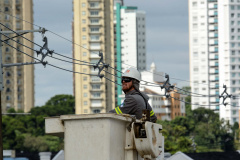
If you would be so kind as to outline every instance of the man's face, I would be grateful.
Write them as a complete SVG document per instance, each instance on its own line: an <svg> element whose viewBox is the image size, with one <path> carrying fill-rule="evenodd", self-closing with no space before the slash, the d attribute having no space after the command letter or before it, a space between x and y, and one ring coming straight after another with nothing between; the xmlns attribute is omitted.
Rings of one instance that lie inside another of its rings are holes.
<svg viewBox="0 0 240 160"><path fill-rule="evenodd" d="M131 78L126 77L122 77L122 89L126 94L129 90L130 91L135 88L133 88L133 83Z"/></svg>

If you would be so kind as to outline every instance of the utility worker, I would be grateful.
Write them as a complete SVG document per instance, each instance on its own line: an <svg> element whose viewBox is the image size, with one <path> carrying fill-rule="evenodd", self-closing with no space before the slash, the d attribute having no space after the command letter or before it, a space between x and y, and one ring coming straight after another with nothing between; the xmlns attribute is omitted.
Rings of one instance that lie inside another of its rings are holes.
<svg viewBox="0 0 240 160"><path fill-rule="evenodd" d="M149 97L145 94L139 91L139 87L141 79L141 76L138 70L134 68L131 67L124 72L122 76L122 89L125 94L125 98L122 104L109 112L114 113L120 114L124 113L126 114L135 115L137 120L142 118L142 110L147 109L150 111L150 121L152 122L156 122L157 118L154 113L151 107L148 102Z"/></svg>

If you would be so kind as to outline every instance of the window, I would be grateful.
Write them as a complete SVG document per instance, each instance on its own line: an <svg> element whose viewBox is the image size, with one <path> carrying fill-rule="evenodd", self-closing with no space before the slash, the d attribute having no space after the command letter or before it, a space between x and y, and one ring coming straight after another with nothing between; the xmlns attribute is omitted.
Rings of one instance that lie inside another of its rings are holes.
<svg viewBox="0 0 240 160"><path fill-rule="evenodd" d="M82 7L85 7L87 5L84 3L82 3Z"/></svg>
<svg viewBox="0 0 240 160"><path fill-rule="evenodd" d="M197 7L197 2L193 2L192 5L193 7Z"/></svg>
<svg viewBox="0 0 240 160"><path fill-rule="evenodd" d="M87 53L85 52L83 52L83 56L87 56Z"/></svg>
<svg viewBox="0 0 240 160"><path fill-rule="evenodd" d="M84 105L88 105L87 101L84 101Z"/></svg>
<svg viewBox="0 0 240 160"><path fill-rule="evenodd" d="M231 13L231 18L234 18L234 13Z"/></svg>
<svg viewBox="0 0 240 160"><path fill-rule="evenodd" d="M84 113L88 113L88 109L84 109Z"/></svg>
<svg viewBox="0 0 240 160"><path fill-rule="evenodd" d="M231 51L232 55L235 55L235 50L233 50Z"/></svg>
<svg viewBox="0 0 240 160"><path fill-rule="evenodd" d="M235 77L236 73L232 73L231 76L234 77Z"/></svg>
<svg viewBox="0 0 240 160"><path fill-rule="evenodd" d="M96 90L101 89L101 85L99 84L94 84L91 86L93 90Z"/></svg>
<svg viewBox="0 0 240 160"><path fill-rule="evenodd" d="M18 76L19 76L23 75L21 73L21 71L17 71Z"/></svg>
<svg viewBox="0 0 240 160"><path fill-rule="evenodd" d="M6 92L11 92L10 88L8 88L7 87Z"/></svg>
<svg viewBox="0 0 240 160"><path fill-rule="evenodd" d="M240 6L238 4L237 9L240 10Z"/></svg>
<svg viewBox="0 0 240 160"><path fill-rule="evenodd" d="M235 85L236 83L236 81L234 80L232 80L232 85Z"/></svg>
<svg viewBox="0 0 240 160"><path fill-rule="evenodd" d="M234 28L232 28L231 30L232 34L234 32Z"/></svg>
<svg viewBox="0 0 240 160"><path fill-rule="evenodd" d="M8 12L9 10L9 8L7 7L5 7L5 12Z"/></svg>
<svg viewBox="0 0 240 160"><path fill-rule="evenodd" d="M233 65L231 66L232 70L235 70L235 66Z"/></svg>
<svg viewBox="0 0 240 160"><path fill-rule="evenodd" d="M231 62L235 62L235 58L231 58Z"/></svg>
<svg viewBox="0 0 240 160"><path fill-rule="evenodd" d="M82 23L85 24L86 23L86 19L82 19Z"/></svg>
<svg viewBox="0 0 240 160"><path fill-rule="evenodd" d="M193 52L193 56L195 57L198 57L198 52Z"/></svg>
<svg viewBox="0 0 240 160"><path fill-rule="evenodd" d="M197 72L198 70L198 68L196 67L194 67L194 72Z"/></svg>
<svg viewBox="0 0 240 160"><path fill-rule="evenodd" d="M87 89L87 85L83 85L83 88L86 89Z"/></svg>
<svg viewBox="0 0 240 160"><path fill-rule="evenodd" d="M92 95L93 98L97 98L101 97L101 93L99 92L93 92Z"/></svg>
<svg viewBox="0 0 240 160"><path fill-rule="evenodd" d="M10 20L10 16L9 15L5 15L5 20Z"/></svg>
<svg viewBox="0 0 240 160"><path fill-rule="evenodd" d="M231 40L234 40L235 36L231 36Z"/></svg>
<svg viewBox="0 0 240 160"><path fill-rule="evenodd" d="M85 11L82 11L82 14L83 16L87 14L86 13Z"/></svg>
<svg viewBox="0 0 240 160"><path fill-rule="evenodd" d="M10 96L6 96L6 100L8 101L12 99L11 98Z"/></svg>
<svg viewBox="0 0 240 160"><path fill-rule="evenodd" d="M10 80L6 80L6 84L10 84Z"/></svg>
<svg viewBox="0 0 240 160"><path fill-rule="evenodd" d="M95 109L94 108L93 113L100 113L100 109Z"/></svg>
<svg viewBox="0 0 240 160"><path fill-rule="evenodd" d="M234 21L231 21L231 25L234 25Z"/></svg>
<svg viewBox="0 0 240 160"><path fill-rule="evenodd" d="M100 39L100 36L98 35L91 35L90 38L92 41L96 41Z"/></svg>
<svg viewBox="0 0 240 160"><path fill-rule="evenodd" d="M9 77L11 76L10 72L6 72L6 76Z"/></svg>
<svg viewBox="0 0 240 160"><path fill-rule="evenodd" d="M232 4L231 6L231 10L234 10L235 8Z"/></svg>
<svg viewBox="0 0 240 160"><path fill-rule="evenodd" d="M82 37L82 40L86 40L86 36L84 34Z"/></svg>
<svg viewBox="0 0 240 160"><path fill-rule="evenodd" d="M91 24L99 24L99 19L92 19L90 20Z"/></svg>
<svg viewBox="0 0 240 160"><path fill-rule="evenodd" d="M235 43L231 43L231 47L235 47Z"/></svg>
<svg viewBox="0 0 240 160"><path fill-rule="evenodd" d="M91 2L90 5L90 7L95 8L99 7L99 3L97 2Z"/></svg>
<svg viewBox="0 0 240 160"><path fill-rule="evenodd" d="M83 78L83 81L87 81L87 77L85 75Z"/></svg>
<svg viewBox="0 0 240 160"><path fill-rule="evenodd" d="M92 33L93 32L99 32L100 28L96 27L90 29Z"/></svg>
<svg viewBox="0 0 240 160"><path fill-rule="evenodd" d="M89 95L86 93L84 93L84 97L87 97Z"/></svg>
<svg viewBox="0 0 240 160"><path fill-rule="evenodd" d="M99 11L90 11L90 15L95 16L99 15Z"/></svg>
<svg viewBox="0 0 240 160"><path fill-rule="evenodd" d="M193 29L197 29L198 28L198 24L194 23L196 24L193 24Z"/></svg>

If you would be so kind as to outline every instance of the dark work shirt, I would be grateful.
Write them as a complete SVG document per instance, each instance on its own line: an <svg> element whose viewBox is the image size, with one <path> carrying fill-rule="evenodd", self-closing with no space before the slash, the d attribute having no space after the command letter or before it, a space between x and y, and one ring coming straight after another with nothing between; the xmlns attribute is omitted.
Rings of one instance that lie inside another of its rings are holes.
<svg viewBox="0 0 240 160"><path fill-rule="evenodd" d="M141 97L140 93L135 90L129 92L125 95L125 99L122 105L122 106L116 108L108 112L112 113L116 113L119 114L123 113L133 115L135 115L137 120L142 118L142 110L146 109L146 103L143 97L148 101L149 97L145 94L141 92L142 96ZM157 119L154 112L153 112L151 107L147 101L147 109L150 110L151 120L153 122L155 122Z"/></svg>

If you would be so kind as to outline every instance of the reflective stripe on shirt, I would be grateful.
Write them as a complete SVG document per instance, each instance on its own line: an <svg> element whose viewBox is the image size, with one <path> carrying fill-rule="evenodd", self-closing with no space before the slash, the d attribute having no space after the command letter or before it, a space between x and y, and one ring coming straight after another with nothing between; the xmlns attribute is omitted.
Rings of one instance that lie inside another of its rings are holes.
<svg viewBox="0 0 240 160"><path fill-rule="evenodd" d="M150 112L150 116L153 116L154 114L153 110Z"/></svg>
<svg viewBox="0 0 240 160"><path fill-rule="evenodd" d="M122 112L120 108L118 107L116 107L115 110L117 114L122 114Z"/></svg>

